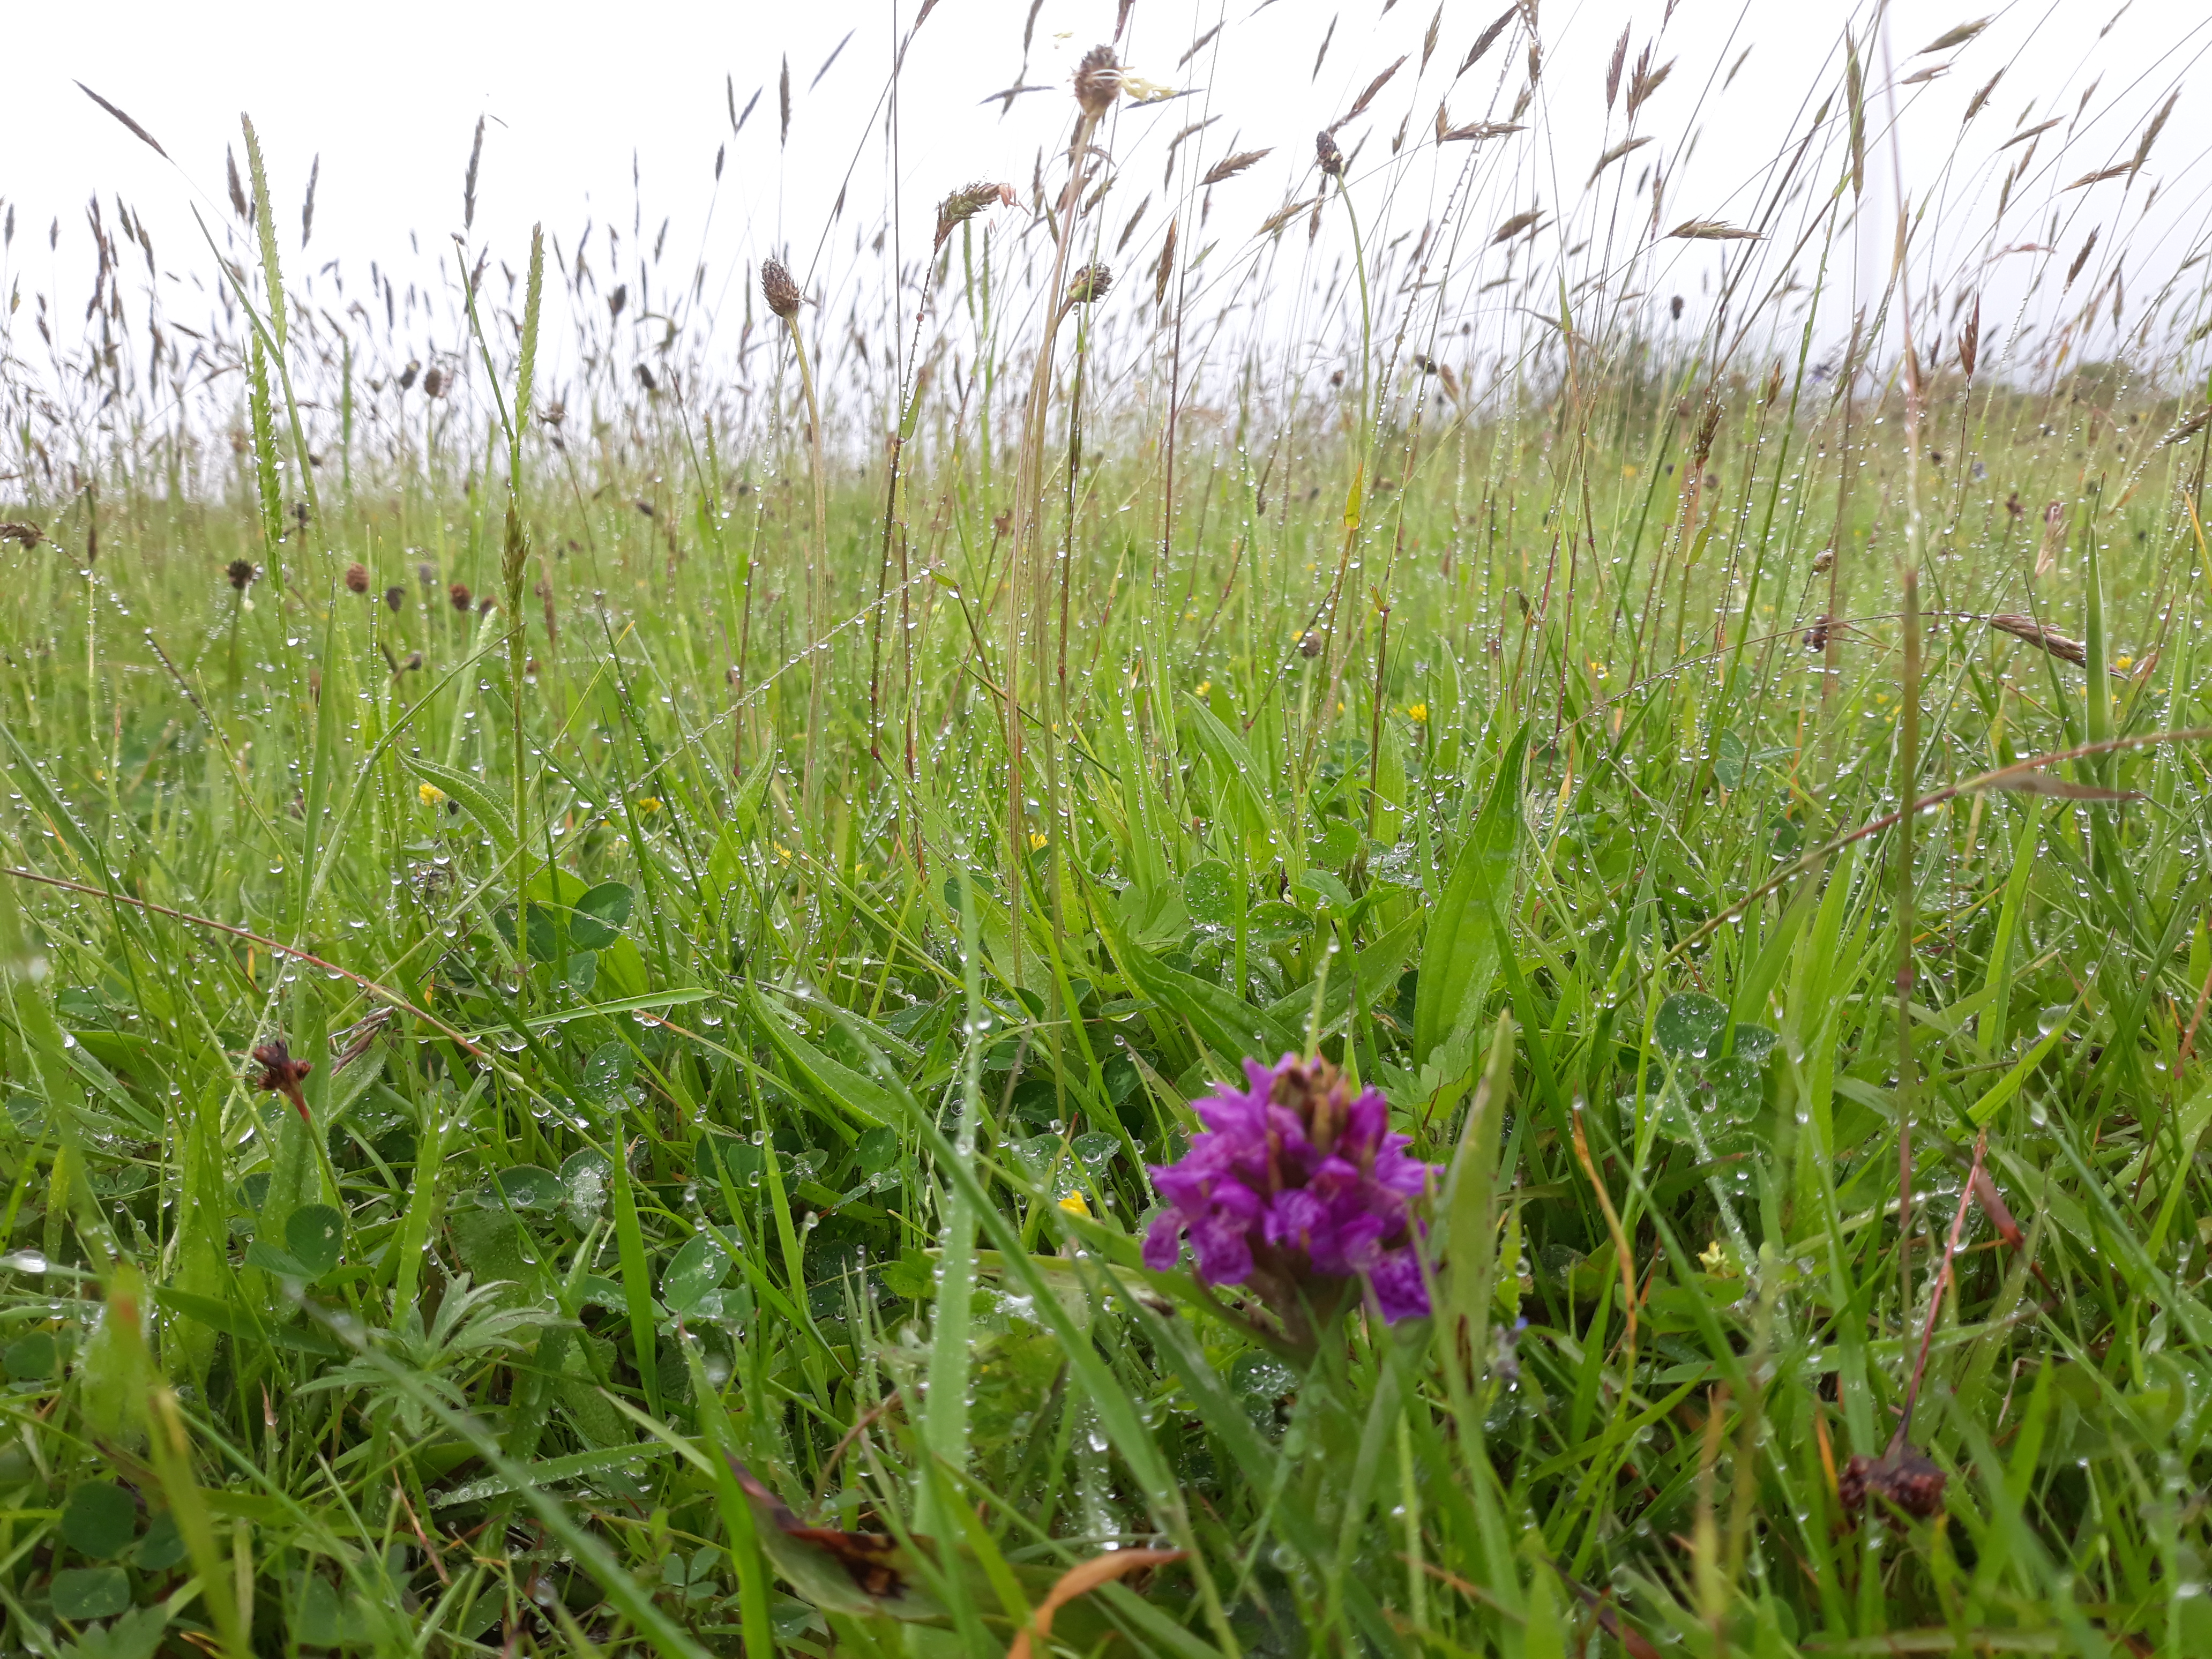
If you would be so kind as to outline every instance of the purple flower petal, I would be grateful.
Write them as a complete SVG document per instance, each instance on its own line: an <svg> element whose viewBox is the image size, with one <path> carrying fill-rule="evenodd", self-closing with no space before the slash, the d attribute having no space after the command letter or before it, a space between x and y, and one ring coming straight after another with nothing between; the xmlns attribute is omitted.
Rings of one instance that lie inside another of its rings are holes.
<svg viewBox="0 0 2212 1659"><path fill-rule="evenodd" d="M1157 1215L1149 1227L1143 1246L1143 1260L1146 1267L1155 1272L1170 1271L1180 1259L1182 1218L1175 1210L1170 1209Z"/></svg>
<svg viewBox="0 0 2212 1659"><path fill-rule="evenodd" d="M1209 1285L1238 1284L1249 1275L1253 1263L1251 1250L1243 1225L1221 1217L1208 1217L1189 1224L1189 1235L1200 1281Z"/></svg>
<svg viewBox="0 0 2212 1659"><path fill-rule="evenodd" d="M1429 1316L1431 1308L1417 1250L1411 1245L1385 1254L1380 1262L1368 1271L1367 1278L1385 1322L1395 1323L1401 1319Z"/></svg>

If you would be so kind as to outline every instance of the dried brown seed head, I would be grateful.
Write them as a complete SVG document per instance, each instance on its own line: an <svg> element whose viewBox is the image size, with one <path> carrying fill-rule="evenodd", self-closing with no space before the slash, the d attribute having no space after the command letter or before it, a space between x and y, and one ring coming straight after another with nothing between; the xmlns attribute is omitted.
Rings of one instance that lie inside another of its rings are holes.
<svg viewBox="0 0 2212 1659"><path fill-rule="evenodd" d="M1896 1446L1879 1459L1862 1454L1852 1457L1837 1480L1839 1505L1848 1514L1855 1516L1867 1508L1869 1498L1879 1498L1914 1518L1927 1519L1942 1511L1948 1473L1909 1445Z"/></svg>
<svg viewBox="0 0 2212 1659"><path fill-rule="evenodd" d="M434 364L425 373L422 379L422 386L426 396L434 399L442 396L446 388L447 378L441 368Z"/></svg>
<svg viewBox="0 0 2212 1659"><path fill-rule="evenodd" d="M2013 613L1999 613L1987 618L1990 626L2042 649L2051 655L2078 666L2087 666L2087 648L2084 643L2041 624L2032 616Z"/></svg>
<svg viewBox="0 0 2212 1659"><path fill-rule="evenodd" d="M251 562L242 557L232 560L226 568L226 576L233 588L241 592L259 575L258 568Z"/></svg>
<svg viewBox="0 0 2212 1659"><path fill-rule="evenodd" d="M979 181L950 193L939 205L932 252L941 247L955 229L994 203L1013 207L1018 198L1012 184Z"/></svg>
<svg viewBox="0 0 2212 1659"><path fill-rule="evenodd" d="M1327 176L1340 179L1344 173L1345 161L1340 148L1332 133L1323 129L1316 137L1316 157L1321 171Z"/></svg>
<svg viewBox="0 0 2212 1659"><path fill-rule="evenodd" d="M1309 630L1301 636L1297 647L1301 655L1309 659L1318 657L1323 647L1323 636L1316 630Z"/></svg>
<svg viewBox="0 0 2212 1659"><path fill-rule="evenodd" d="M1112 284L1113 274L1110 266L1103 262L1094 262L1078 269L1071 281L1063 303L1068 307L1089 305L1104 297Z"/></svg>
<svg viewBox="0 0 2212 1659"><path fill-rule="evenodd" d="M467 612L471 607L472 600L471 591L465 584L456 581L449 586L448 594L449 601L455 611L464 613Z"/></svg>
<svg viewBox="0 0 2212 1659"><path fill-rule="evenodd" d="M394 584L385 590L384 600L389 609L396 614L401 608L405 599L405 590L402 585Z"/></svg>
<svg viewBox="0 0 2212 1659"><path fill-rule="evenodd" d="M313 1062L293 1059L282 1038L252 1049L252 1060L263 1067L262 1074L254 1081L258 1090L283 1093L305 1121L312 1121L300 1084L315 1069Z"/></svg>
<svg viewBox="0 0 2212 1659"><path fill-rule="evenodd" d="M40 527L26 521L0 522L0 543L12 543L27 549L36 547L44 538Z"/></svg>
<svg viewBox="0 0 2212 1659"><path fill-rule="evenodd" d="M344 584L348 590L356 594L367 594L370 586L370 574L363 564L356 562L349 564L344 574Z"/></svg>
<svg viewBox="0 0 2212 1659"><path fill-rule="evenodd" d="M781 261L771 258L763 262L761 270L761 281L764 300L772 312L778 317L787 320L797 314L804 296Z"/></svg>
<svg viewBox="0 0 2212 1659"><path fill-rule="evenodd" d="M1106 113L1121 94L1123 73L1110 46L1100 46L1091 49L1081 60L1074 81L1075 96L1084 113L1094 119Z"/></svg>

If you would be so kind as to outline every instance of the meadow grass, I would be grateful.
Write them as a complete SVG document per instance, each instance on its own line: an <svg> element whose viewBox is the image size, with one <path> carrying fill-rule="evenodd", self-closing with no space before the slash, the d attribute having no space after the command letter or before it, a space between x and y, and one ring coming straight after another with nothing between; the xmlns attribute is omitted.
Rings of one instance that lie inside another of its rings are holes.
<svg viewBox="0 0 2212 1659"><path fill-rule="evenodd" d="M777 267L732 379L690 347L629 356L581 252L533 246L507 291L463 253L447 351L419 379L384 318L335 319L288 288L252 129L215 361L244 370L228 429L158 416L190 374L173 335L145 342L100 425L15 383L18 490L6 553L0 1246L0 1599L10 1650L46 1653L891 1652L1636 1654L2207 1652L2205 1077L2206 421L2148 329L2130 361L1990 360L1958 290L1915 296L1910 261L1823 315L1776 286L1775 242L1805 271L1849 236L1883 125L1855 44L1756 229L1690 220L1673 240L1722 246L1722 301L1704 325L1568 291L1570 224L1356 240L1310 336L1338 372L1269 378L1279 334L1222 346L1193 222L1226 155L1188 155L1176 232L1121 264L1093 190L1119 94L1097 64L1025 212L961 190L878 320L830 319ZM1369 1304L1308 1353L1236 1290L1145 1268L1138 1243L1210 1085L1295 1050L1376 1087L1437 1177L1425 1210L1434 1317L1386 1325ZM1504 360L1456 349L1437 290L1536 236L1513 294L1541 314ZM1354 231L1384 182L1328 148L1263 250ZM1656 204L1604 270L1624 290L1668 240ZM1631 127L1665 69L1622 52L1613 68ZM576 338L540 348L545 287L576 300ZM1540 75L1532 10L1503 38Z"/></svg>

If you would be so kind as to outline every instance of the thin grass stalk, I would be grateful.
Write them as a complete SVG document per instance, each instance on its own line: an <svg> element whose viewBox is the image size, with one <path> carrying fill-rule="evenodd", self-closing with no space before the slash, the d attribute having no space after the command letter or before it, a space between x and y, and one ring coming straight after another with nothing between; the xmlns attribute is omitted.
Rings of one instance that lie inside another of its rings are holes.
<svg viewBox="0 0 2212 1659"><path fill-rule="evenodd" d="M1919 707L1922 648L1918 590L1924 535L1918 483L1923 389L1914 339L1905 228L1909 222L1895 114L1894 72L1887 74L1893 168L1899 228L1893 279L1900 297L1899 318L1903 336L1905 388L1904 409L1906 533L1899 568L1903 641L1903 684L1899 738L1897 798L1903 804L1917 799L1920 755ZM1899 819L1896 878L1897 964L1899 1190L1900 1320L1908 1329L1913 1304L1911 1281L1912 1133L1917 1089L1911 1008L1915 978L1915 814L1907 810ZM1886 70L1889 69L1888 19L1884 15L1883 48Z"/></svg>
<svg viewBox="0 0 2212 1659"><path fill-rule="evenodd" d="M1034 654L1034 678L1044 683L1048 607L1041 548L1046 441L1056 334L1066 309L1058 298L1066 291L1069 257L1076 234L1090 146L1101 112L1081 107L1068 153L1068 178L1061 191L1044 328L1027 398L1014 502L1010 574L1007 582L1006 720L1008 776L1007 830L1011 980L1019 984L1024 949L1023 874L1029 854L1023 726L1024 662ZM1058 823L1061 805L1056 796L1045 803L1045 822ZM1057 893L1057 865L1047 860Z"/></svg>
<svg viewBox="0 0 2212 1659"><path fill-rule="evenodd" d="M811 826L817 823L821 796L820 742L825 684L831 659L828 640L828 583L827 486L821 416L810 359L804 343L797 307L783 319L799 374L809 422L808 438L813 512L813 536L807 550L806 647L809 659L807 718L803 751L802 804L805 822Z"/></svg>

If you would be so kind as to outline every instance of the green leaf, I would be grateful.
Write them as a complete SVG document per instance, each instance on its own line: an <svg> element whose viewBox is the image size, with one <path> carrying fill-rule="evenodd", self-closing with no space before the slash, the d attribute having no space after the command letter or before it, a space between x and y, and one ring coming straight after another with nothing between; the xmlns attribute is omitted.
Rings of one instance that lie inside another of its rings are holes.
<svg viewBox="0 0 2212 1659"><path fill-rule="evenodd" d="M1202 1041L1226 1062L1248 1055L1274 1058L1303 1047L1298 1030L1271 1012L1255 1007L1218 985L1166 966L1133 941L1121 927L1110 904L1092 906L1100 928L1124 976L1134 989L1177 1018L1188 1020Z"/></svg>
<svg viewBox="0 0 2212 1659"><path fill-rule="evenodd" d="M1194 922L1227 928L1236 924L1241 908L1241 896L1234 873L1224 861L1206 859L1193 866L1183 878L1182 888L1186 908Z"/></svg>
<svg viewBox="0 0 2212 1659"><path fill-rule="evenodd" d="M1339 820L1328 824L1309 847L1309 860L1312 865L1339 870L1349 863L1358 853L1362 837L1358 827L1346 821Z"/></svg>
<svg viewBox="0 0 2212 1659"><path fill-rule="evenodd" d="M337 1266L342 1247L343 1218L333 1206L313 1203L298 1208L287 1218L285 1234L289 1254L306 1269L310 1279L319 1279Z"/></svg>
<svg viewBox="0 0 2212 1659"><path fill-rule="evenodd" d="M165 1510L153 1517L146 1533L131 1556L131 1563L145 1571L163 1572L184 1561L188 1552L173 1513Z"/></svg>
<svg viewBox="0 0 2212 1659"><path fill-rule="evenodd" d="M1311 936L1314 931L1314 921L1289 903L1279 901L1267 901L1251 907L1245 920L1249 943L1264 948L1292 942Z"/></svg>
<svg viewBox="0 0 2212 1659"><path fill-rule="evenodd" d="M748 988L744 1000L753 1016L752 1024L792 1072L796 1073L819 1100L839 1109L823 1115L824 1120L849 1140L854 1133L843 1119L858 1119L865 1127L884 1127L908 1115L910 1103L888 1087L829 1057L793 1028L756 988Z"/></svg>
<svg viewBox="0 0 2212 1659"><path fill-rule="evenodd" d="M120 1554L131 1542L136 1532L137 1511L134 1498L120 1486L107 1481L88 1481L74 1487L65 1502L59 1525L64 1537L78 1553L94 1559L108 1559Z"/></svg>
<svg viewBox="0 0 2212 1659"><path fill-rule="evenodd" d="M609 881L591 888L576 901L569 933L572 943L581 950L596 951L611 944L630 918L635 899L634 890L623 882Z"/></svg>
<svg viewBox="0 0 2212 1659"><path fill-rule="evenodd" d="M78 1641L60 1649L61 1659L152 1659L161 1644L167 1622L167 1607L158 1605L128 1609L108 1625L86 1630Z"/></svg>
<svg viewBox="0 0 2212 1659"><path fill-rule="evenodd" d="M109 1617L126 1611L131 1603L128 1577L120 1566L67 1569L55 1574L52 1587L52 1602L56 1615L74 1623Z"/></svg>
<svg viewBox="0 0 2212 1659"><path fill-rule="evenodd" d="M319 1330L279 1326L264 1322L233 1303L172 1288L157 1288L154 1293L157 1304L167 1310L193 1320L239 1340L329 1358L339 1358L346 1352L336 1340Z"/></svg>
<svg viewBox="0 0 2212 1659"><path fill-rule="evenodd" d="M617 1039L599 1045L586 1060L580 1081L580 1091L595 1103L606 1104L629 1084L635 1070L635 1055L629 1045Z"/></svg>
<svg viewBox="0 0 2212 1659"><path fill-rule="evenodd" d="M572 1223L581 1229L591 1224L605 1208L612 1177L612 1162L607 1154L589 1147L573 1155L562 1164L559 1176L562 1203Z"/></svg>
<svg viewBox="0 0 2212 1659"><path fill-rule="evenodd" d="M856 1149L860 1169L863 1174L873 1175L890 1168L896 1160L898 1154L898 1139L896 1131L888 1127L868 1130L860 1136Z"/></svg>
<svg viewBox="0 0 2212 1659"><path fill-rule="evenodd" d="M488 1207L505 1207L520 1211L549 1212L560 1206L568 1194L562 1176L537 1165L515 1165L499 1171L495 1178L495 1192L485 1194L480 1200Z"/></svg>
<svg viewBox="0 0 2212 1659"><path fill-rule="evenodd" d="M338 1589L319 1575L308 1574L300 1589L293 1633L301 1644L316 1646L342 1646L358 1638L356 1620L348 1604L351 1598L343 1597Z"/></svg>
<svg viewBox="0 0 2212 1659"><path fill-rule="evenodd" d="M714 1239L702 1231L695 1235L675 1253L662 1277L661 1300L671 1312L681 1315L694 1310L707 1294L720 1286L732 1264L730 1256Z"/></svg>
<svg viewBox="0 0 2212 1659"><path fill-rule="evenodd" d="M0 1364L3 1364L10 1382L43 1381L53 1377L58 1360L58 1346L51 1332L33 1332L9 1344L0 1356Z"/></svg>
<svg viewBox="0 0 2212 1659"><path fill-rule="evenodd" d="M1732 730L1721 732L1714 739L1712 757L1714 776L1722 789L1734 791L1741 786L1747 769L1747 750L1742 737Z"/></svg>
<svg viewBox="0 0 2212 1659"><path fill-rule="evenodd" d="M1530 730L1525 723L1506 746L1490 791L1433 909L1420 956L1413 1025L1413 1057L1416 1068L1460 1026L1478 1018L1498 964L1497 935L1490 916L1494 905L1501 914L1510 908L1515 852L1521 832L1521 772Z"/></svg>
<svg viewBox="0 0 2212 1659"><path fill-rule="evenodd" d="M1247 846L1256 853L1275 843L1273 810L1260 783L1260 773L1243 740L1194 696L1187 700L1192 730L1212 770L1217 809L1241 830Z"/></svg>
<svg viewBox="0 0 2212 1659"><path fill-rule="evenodd" d="M1662 1002L1653 1021L1654 1039L1662 1051L1674 1057L1703 1060L1716 1052L1729 1017L1726 1006L1712 996L1686 991L1671 995Z"/></svg>

